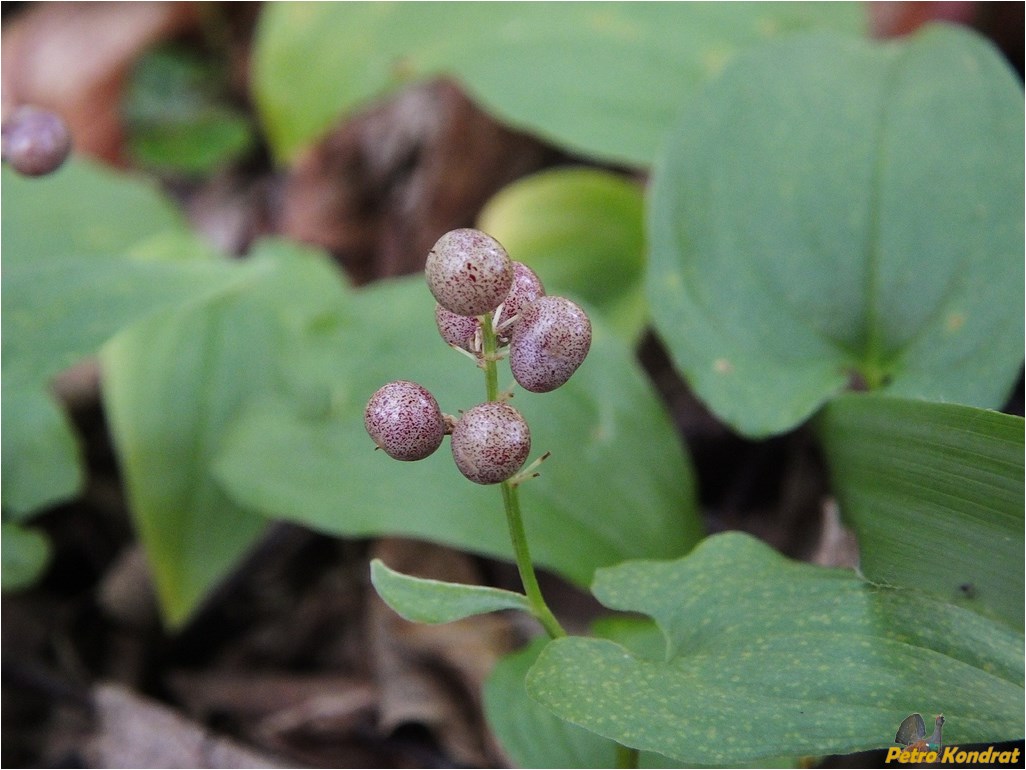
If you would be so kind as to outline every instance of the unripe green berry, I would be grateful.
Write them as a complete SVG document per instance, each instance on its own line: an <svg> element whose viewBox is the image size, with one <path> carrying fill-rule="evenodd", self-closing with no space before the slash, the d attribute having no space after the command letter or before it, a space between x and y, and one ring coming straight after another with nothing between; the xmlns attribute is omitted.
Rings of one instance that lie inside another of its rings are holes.
<svg viewBox="0 0 1026 770"><path fill-rule="evenodd" d="M503 402L487 402L473 407L461 416L452 431L451 446L454 459L459 470L469 480L479 484L493 484L503 482L511 477L522 467L530 452L531 438L527 423L517 410Z"/></svg>
<svg viewBox="0 0 1026 770"><path fill-rule="evenodd" d="M53 172L63 164L71 151L71 138L67 126L60 116L48 110L26 105L18 108L2 125L2 157L18 172L27 176L41 176Z"/></svg>
<svg viewBox="0 0 1026 770"><path fill-rule="evenodd" d="M440 445L446 432L446 424L437 402L429 391L417 383L401 380L386 384L373 394L365 409L365 427L375 444L395 459L405 461L420 460L432 454Z"/></svg>
<svg viewBox="0 0 1026 770"><path fill-rule="evenodd" d="M464 316L478 316L492 311L503 301L510 289L513 278L512 263L504 248L494 239L481 231L466 228L449 231L438 240L429 253L425 268L425 274L429 288L439 304L451 312Z"/></svg>
<svg viewBox="0 0 1026 770"><path fill-rule="evenodd" d="M528 391L539 393L551 391L566 383L584 360L590 348L592 334L590 320L580 307L566 298L554 296L543 296L521 309L519 322L515 326L510 344L510 367L515 380Z"/></svg>

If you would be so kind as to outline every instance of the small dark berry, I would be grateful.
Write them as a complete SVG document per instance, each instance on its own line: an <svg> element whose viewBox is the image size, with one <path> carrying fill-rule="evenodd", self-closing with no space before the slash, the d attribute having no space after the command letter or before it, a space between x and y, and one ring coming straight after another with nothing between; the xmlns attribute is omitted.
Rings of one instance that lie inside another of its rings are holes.
<svg viewBox="0 0 1026 770"><path fill-rule="evenodd" d="M50 111L30 106L21 106L2 125L2 157L18 172L27 176L41 176L53 172L63 164L71 151L71 138L67 126L58 115Z"/></svg>
<svg viewBox="0 0 1026 770"><path fill-rule="evenodd" d="M592 331L590 322L584 311L570 300L555 296L542 296L520 311L520 319L514 329L510 346L510 367L515 380L528 391L539 393L551 391L566 383L584 360L590 348Z"/></svg>
<svg viewBox="0 0 1026 770"><path fill-rule="evenodd" d="M502 482L512 477L522 466L530 453L531 439L527 423L517 410L503 402L487 402L473 407L461 416L452 431L451 445L454 459L458 468L465 477L478 484L493 484Z"/></svg>
<svg viewBox="0 0 1026 770"><path fill-rule="evenodd" d="M365 408L365 428L377 446L395 459L405 461L420 460L430 455L440 446L446 431L445 420L435 399L429 391L417 383L401 380L384 385L373 394Z"/></svg>
<svg viewBox="0 0 1026 770"><path fill-rule="evenodd" d="M455 314L466 316L478 316L492 311L503 301L510 289L513 278L512 264L505 250L497 241L481 231L466 228L449 231L439 239L429 253L425 268L425 273L429 288L439 304Z"/></svg>

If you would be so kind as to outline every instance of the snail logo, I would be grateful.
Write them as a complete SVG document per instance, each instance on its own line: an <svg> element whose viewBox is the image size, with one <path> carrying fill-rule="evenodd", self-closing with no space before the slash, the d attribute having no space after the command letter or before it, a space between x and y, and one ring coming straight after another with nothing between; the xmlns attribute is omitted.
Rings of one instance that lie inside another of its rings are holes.
<svg viewBox="0 0 1026 770"><path fill-rule="evenodd" d="M983 750L965 751L956 746L943 746L942 731L945 721L943 714L936 716L933 733L927 737L925 721L920 713L914 713L902 720L893 741L900 745L889 748L885 760L885 765L894 762L902 765L909 764L947 764L964 765L968 763L1013 764L1020 762L1020 748L1004 751L997 751L993 745Z"/></svg>
<svg viewBox="0 0 1026 770"><path fill-rule="evenodd" d="M895 736L895 743L905 746L908 751L931 752L941 751L942 743L942 731L945 720L942 714L936 717L933 733L927 739L924 718L918 713L913 713L903 720Z"/></svg>

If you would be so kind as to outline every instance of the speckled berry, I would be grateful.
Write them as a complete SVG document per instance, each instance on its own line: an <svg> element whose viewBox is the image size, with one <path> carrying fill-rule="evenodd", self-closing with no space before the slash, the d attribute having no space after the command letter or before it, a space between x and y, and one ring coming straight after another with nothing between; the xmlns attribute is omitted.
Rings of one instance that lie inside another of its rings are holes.
<svg viewBox="0 0 1026 770"><path fill-rule="evenodd" d="M449 231L438 240L429 253L425 268L425 275L430 289L438 303L453 313L465 316L478 316L492 311L503 301L510 289L513 278L512 263L504 248L494 239L481 231L466 228Z"/></svg>
<svg viewBox="0 0 1026 770"><path fill-rule="evenodd" d="M2 126L2 157L18 172L27 176L41 176L53 172L63 164L71 151L71 137L65 122L56 114L48 110L26 105L15 110Z"/></svg>
<svg viewBox="0 0 1026 770"><path fill-rule="evenodd" d="M543 284L535 272L528 266L520 262L513 261L513 280L509 291L502 304L501 315L497 320L498 325L515 317L522 308L545 294Z"/></svg>
<svg viewBox="0 0 1026 770"><path fill-rule="evenodd" d="M539 393L551 391L566 383L584 360L590 348L591 338L591 324L585 312L570 300L555 296L543 296L523 308L512 336L509 360L512 373L517 382L528 391Z"/></svg>
<svg viewBox="0 0 1026 770"><path fill-rule="evenodd" d="M395 459L405 461L421 460L431 454L440 446L446 431L445 420L435 399L429 391L417 383L401 380L386 384L373 394L365 408L365 428L377 446Z"/></svg>
<svg viewBox="0 0 1026 770"><path fill-rule="evenodd" d="M478 484L493 484L503 482L511 477L521 468L528 456L531 445L530 431L525 420L515 408L503 402L486 402L472 408L461 416L452 431L451 447L456 465L465 477Z"/></svg>
<svg viewBox="0 0 1026 770"><path fill-rule="evenodd" d="M480 322L476 317L459 315L448 310L436 303L435 314L435 321L440 335L446 343L471 351L473 342L476 334L480 328Z"/></svg>

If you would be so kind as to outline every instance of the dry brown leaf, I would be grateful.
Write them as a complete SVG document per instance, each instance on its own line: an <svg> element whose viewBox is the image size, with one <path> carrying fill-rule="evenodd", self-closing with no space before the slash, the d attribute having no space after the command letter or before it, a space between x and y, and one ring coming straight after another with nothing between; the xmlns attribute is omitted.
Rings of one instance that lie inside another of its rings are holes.
<svg viewBox="0 0 1026 770"><path fill-rule="evenodd" d="M436 81L410 87L395 97L343 123L305 153L292 168L282 190L280 231L289 237L323 247L336 255L356 282L363 283L374 278L406 274L422 269L428 250L444 231L471 224L480 208L500 188L523 175L551 164L563 156L532 138L505 128L479 109L451 82Z"/></svg>
<svg viewBox="0 0 1026 770"><path fill-rule="evenodd" d="M230 739L215 735L171 709L116 685L98 685L92 694L97 725L96 731L85 747L83 753L89 766L99 768L272 768L290 766L276 758L245 747Z"/></svg>

